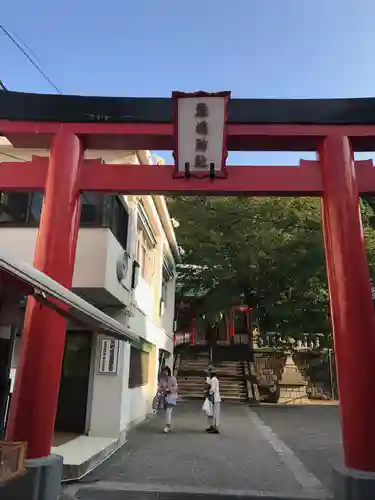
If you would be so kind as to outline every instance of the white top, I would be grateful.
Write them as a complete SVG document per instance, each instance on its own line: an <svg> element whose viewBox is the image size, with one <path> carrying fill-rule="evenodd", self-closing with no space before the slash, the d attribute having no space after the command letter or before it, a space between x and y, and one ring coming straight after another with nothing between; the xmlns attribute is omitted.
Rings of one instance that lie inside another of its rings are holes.
<svg viewBox="0 0 375 500"><path fill-rule="evenodd" d="M211 378L207 377L206 381L207 383L210 387L209 392L214 395L214 402L216 403L220 403L221 401L219 382L218 378L215 376Z"/></svg>

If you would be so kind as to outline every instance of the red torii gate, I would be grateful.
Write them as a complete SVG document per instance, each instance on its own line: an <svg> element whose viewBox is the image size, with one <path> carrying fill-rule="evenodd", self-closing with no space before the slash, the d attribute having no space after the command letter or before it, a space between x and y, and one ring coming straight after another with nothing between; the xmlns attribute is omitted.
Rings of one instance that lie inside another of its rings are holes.
<svg viewBox="0 0 375 500"><path fill-rule="evenodd" d="M0 162L0 190L44 190L45 194L34 265L66 287L71 287L80 214L79 194L80 190L133 194L156 194L259 195L318 196L322 197L322 217L337 362L345 459L346 467L358 470L375 472L375 434L373 430L375 411L372 372L375 361L375 320L359 208L359 194L375 193L375 172L371 160L353 162L353 151L375 151L375 99L288 101L235 99L230 102L227 129L228 150L318 151L319 161L301 161L299 167L229 166L226 179L173 178L174 166L105 165L99 160L83 160L84 149L135 150L139 149L174 150L175 142L170 99L132 99L42 95L0 92L0 131L17 148L51 148L50 159L34 157L31 162ZM30 297L27 307L20 359L11 410L8 439L27 441L30 459L49 455L53 431L65 337L66 321L54 312L43 309Z"/></svg>

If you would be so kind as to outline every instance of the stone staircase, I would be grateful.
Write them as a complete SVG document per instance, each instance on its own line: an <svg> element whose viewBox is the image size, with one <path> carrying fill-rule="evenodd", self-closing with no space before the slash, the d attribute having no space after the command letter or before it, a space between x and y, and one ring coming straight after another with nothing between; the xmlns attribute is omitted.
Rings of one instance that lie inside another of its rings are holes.
<svg viewBox="0 0 375 500"><path fill-rule="evenodd" d="M177 376L179 388L179 397L182 399L203 399L205 391L205 383L206 375L205 371L210 364L208 356L200 356L192 359L184 358L181 359ZM248 398L246 383L244 363L241 361L219 361L215 365L220 383L220 392L224 401L246 401Z"/></svg>

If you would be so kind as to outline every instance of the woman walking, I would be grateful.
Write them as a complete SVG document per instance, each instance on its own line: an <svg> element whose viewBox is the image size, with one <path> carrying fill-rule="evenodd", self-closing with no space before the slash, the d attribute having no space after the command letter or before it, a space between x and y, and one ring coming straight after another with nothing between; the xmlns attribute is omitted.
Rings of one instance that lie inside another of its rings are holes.
<svg viewBox="0 0 375 500"><path fill-rule="evenodd" d="M212 416L209 416L208 419L209 426L206 430L206 432L215 434L219 434L220 418L221 405L220 386L219 380L217 376L217 372L214 367L210 366L207 371L208 375L206 382L208 386L208 393L207 397L212 404L213 408Z"/></svg>
<svg viewBox="0 0 375 500"><path fill-rule="evenodd" d="M160 377L159 386L158 390L162 393L164 398L165 420L165 425L164 432L168 434L171 430L172 409L176 406L177 400L177 391L178 387L176 378L172 375L171 370L168 366L165 366Z"/></svg>

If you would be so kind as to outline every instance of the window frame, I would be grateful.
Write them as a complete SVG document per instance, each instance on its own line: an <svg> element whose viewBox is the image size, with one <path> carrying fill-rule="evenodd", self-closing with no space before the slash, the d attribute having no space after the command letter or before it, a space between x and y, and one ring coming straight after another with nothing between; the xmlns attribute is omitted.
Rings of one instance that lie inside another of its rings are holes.
<svg viewBox="0 0 375 500"><path fill-rule="evenodd" d="M104 204L105 196L100 193L96 192L86 192L84 191L80 193L81 204L80 227L104 227L103 221L104 217ZM93 196L91 195L98 196L99 203L95 204L91 204L91 205L96 207L96 216L94 221L82 221L83 209L84 205L90 205L90 204L84 204L84 200L86 196Z"/></svg>
<svg viewBox="0 0 375 500"><path fill-rule="evenodd" d="M140 273L143 279L152 287L155 281L156 271L156 257L157 239L146 214L143 206L140 201L138 204L137 231L136 254L136 259L140 267Z"/></svg>
<svg viewBox="0 0 375 500"><path fill-rule="evenodd" d="M27 192L17 191L0 191L0 201L3 195L8 196L20 195L27 196L27 201L25 209L24 220L22 221L15 221L10 211L5 210L1 211L6 213L13 218L12 220L0 220L0 226L7 227L39 227L41 211L40 212L39 219L34 221L30 221L31 207L35 194L42 195L41 210L43 205L43 199L44 195L43 191L31 191ZM3 205L6 207L10 207L8 203Z"/></svg>
<svg viewBox="0 0 375 500"><path fill-rule="evenodd" d="M149 383L149 376L150 352L140 349L130 344L129 370L128 385L129 389L132 389L145 386Z"/></svg>
<svg viewBox="0 0 375 500"><path fill-rule="evenodd" d="M129 238L129 212L120 195L104 195L98 192L81 192L81 208L80 227L85 228L94 228L107 227L126 252ZM27 197L24 216L21 221L15 221L14 216L7 208L11 207L8 200L4 205L4 210L0 213L5 213L12 220L0 220L0 227L39 227L44 199L44 192L39 190L26 192L18 191L0 191L0 202L2 196L22 195ZM92 203L96 210L95 220L86 221L82 220L83 208L84 205L91 205L84 202L88 200L86 197L98 195L97 203ZM40 216L33 214L32 207L35 202L37 196L42 198L38 201L40 205ZM120 228L123 222L124 227L122 236ZM119 207L117 213L115 207Z"/></svg>

